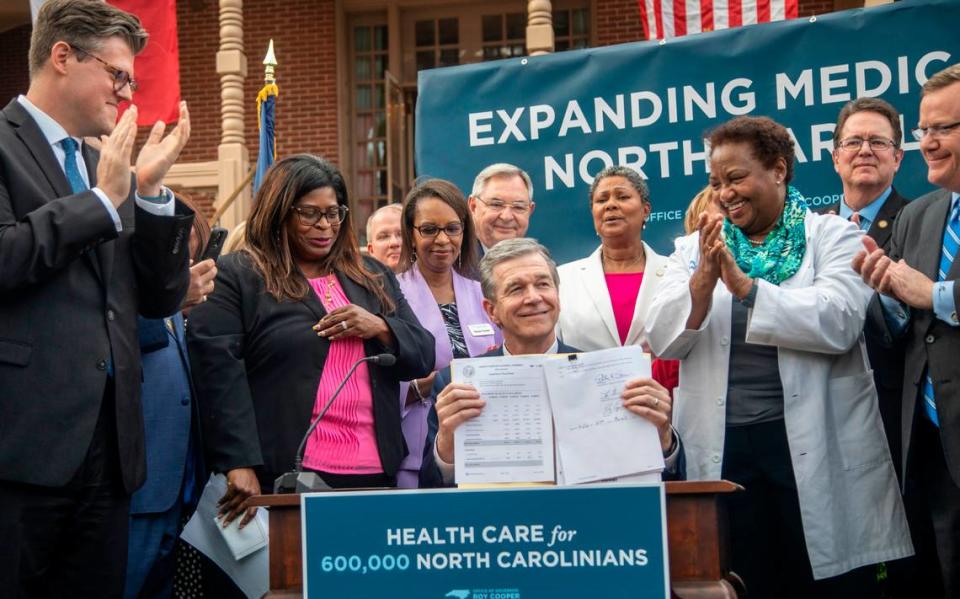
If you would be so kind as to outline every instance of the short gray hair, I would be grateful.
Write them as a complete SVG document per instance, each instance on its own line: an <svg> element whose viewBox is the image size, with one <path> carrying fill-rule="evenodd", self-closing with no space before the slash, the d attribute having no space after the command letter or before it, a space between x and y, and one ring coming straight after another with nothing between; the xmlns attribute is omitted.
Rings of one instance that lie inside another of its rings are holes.
<svg viewBox="0 0 960 599"><path fill-rule="evenodd" d="M630 167L619 165L614 165L605 168L596 175L589 189L589 194L588 199L592 203L594 194L601 180L610 177L624 177L638 193L642 201L649 204L650 202L650 194L649 189L646 183L638 172Z"/></svg>
<svg viewBox="0 0 960 599"><path fill-rule="evenodd" d="M552 258L548 250L536 240L532 238L515 238L501 241L485 253L479 264L481 289L484 297L490 301L496 301L496 281L493 274L494 268L503 262L531 254L539 254L544 258L550 270L555 285L559 288L559 276L556 263Z"/></svg>
<svg viewBox="0 0 960 599"><path fill-rule="evenodd" d="M489 180L495 177L509 177L518 176L522 178L528 191L530 201L533 202L534 191L532 182L529 176L525 171L514 165L506 163L495 163L484 168L475 178L471 193L471 197L479 197L483 192Z"/></svg>
<svg viewBox="0 0 960 599"><path fill-rule="evenodd" d="M366 238L368 243L372 241L371 237L372 233L372 223L377 216L383 213L391 211L396 212L398 216L402 216L403 207L401 203L392 203L381 207L372 213L368 218L366 222Z"/></svg>
<svg viewBox="0 0 960 599"><path fill-rule="evenodd" d="M921 92L921 98L932 92L937 91L960 81L960 63L956 63L938 72L929 78L922 87Z"/></svg>

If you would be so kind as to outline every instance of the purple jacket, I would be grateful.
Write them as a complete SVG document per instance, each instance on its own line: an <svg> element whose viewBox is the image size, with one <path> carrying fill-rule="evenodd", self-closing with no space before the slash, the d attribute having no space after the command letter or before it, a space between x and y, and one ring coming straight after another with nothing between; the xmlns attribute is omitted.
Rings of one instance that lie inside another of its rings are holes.
<svg viewBox="0 0 960 599"><path fill-rule="evenodd" d="M501 331L489 320L482 306L482 294L480 284L453 271L453 285L459 320L469 354L473 357L483 355L493 346L502 343ZM436 346L436 357L435 370L441 370L448 366L453 357L452 348L439 307L418 267L414 265L407 271L397 276L405 298L423 327L434 335ZM406 407L406 397L409 385L401 382L400 397L403 418L402 427L409 453L401 463L397 478L398 487L416 489L427 431L427 416L435 398L429 397L423 402ZM469 325L489 325L492 335L473 335Z"/></svg>

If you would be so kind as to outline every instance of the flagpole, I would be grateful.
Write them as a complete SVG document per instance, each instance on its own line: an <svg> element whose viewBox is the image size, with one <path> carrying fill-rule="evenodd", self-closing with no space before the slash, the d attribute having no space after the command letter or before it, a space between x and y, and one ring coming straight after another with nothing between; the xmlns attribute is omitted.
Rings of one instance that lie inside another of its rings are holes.
<svg viewBox="0 0 960 599"><path fill-rule="evenodd" d="M230 195L222 204L210 220L210 224L215 224L240 194L243 189L253 181L257 172L257 164L261 161L258 157L258 162L253 165L242 182ZM274 43L272 39L269 42L267 52L263 61L264 67L264 89L261 93L266 99L266 90L271 86L275 86L276 81L275 74L278 64L274 50ZM258 115L258 131L261 127L261 113L258 106L257 117ZM262 150L259 155L263 156Z"/></svg>

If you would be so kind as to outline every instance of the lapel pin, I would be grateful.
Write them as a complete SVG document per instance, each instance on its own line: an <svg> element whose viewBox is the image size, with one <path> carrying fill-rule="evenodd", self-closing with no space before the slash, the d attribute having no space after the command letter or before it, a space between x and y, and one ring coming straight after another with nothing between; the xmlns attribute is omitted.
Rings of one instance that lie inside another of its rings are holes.
<svg viewBox="0 0 960 599"><path fill-rule="evenodd" d="M888 227L889 223L887 220L880 220L877 224L880 229L884 229Z"/></svg>
<svg viewBox="0 0 960 599"><path fill-rule="evenodd" d="M664 267L662 266L661 266L657 269L656 274L656 276L661 277L664 275L665 271Z"/></svg>

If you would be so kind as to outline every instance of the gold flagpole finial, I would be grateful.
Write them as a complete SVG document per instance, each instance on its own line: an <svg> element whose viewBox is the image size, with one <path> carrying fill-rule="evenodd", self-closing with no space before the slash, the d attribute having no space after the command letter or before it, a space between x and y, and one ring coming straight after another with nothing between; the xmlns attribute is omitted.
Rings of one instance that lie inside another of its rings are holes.
<svg viewBox="0 0 960 599"><path fill-rule="evenodd" d="M268 49L265 57L263 63L265 66L265 83L269 84L275 82L275 68L278 64L275 56L273 40L271 39L269 43Z"/></svg>

